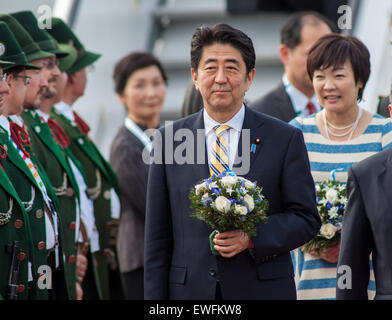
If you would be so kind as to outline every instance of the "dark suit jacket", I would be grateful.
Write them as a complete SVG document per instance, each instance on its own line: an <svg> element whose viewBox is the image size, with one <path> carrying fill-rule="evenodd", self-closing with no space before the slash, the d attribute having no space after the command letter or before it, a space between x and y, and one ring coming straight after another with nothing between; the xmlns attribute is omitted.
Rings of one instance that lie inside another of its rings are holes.
<svg viewBox="0 0 392 320"><path fill-rule="evenodd" d="M262 141L257 146L255 153L250 153L250 171L243 177L258 182L270 204L268 223L258 225L257 236L253 238L255 250L246 250L229 259L212 255L209 245L209 234L213 231L203 222L191 217L190 202L188 198L190 189L201 180L209 177L208 161L204 150L204 164L186 164L180 165L175 163L151 164L149 174L147 200L145 254L145 299L215 299L216 281L220 281L223 299L295 299L296 295L290 251L304 244L316 235L320 226L320 220L316 209L314 183L310 173L308 158L301 131L280 121L252 110L246 107L243 129L250 129L250 138L251 144L258 136ZM183 128L190 129L196 138L198 129L204 129L203 110L188 117L174 122L173 126L160 129L162 141L166 143L165 135ZM205 146L204 130L202 130L200 144ZM173 141L174 152L177 147L183 141ZM242 138L237 149L242 151ZM172 142L173 138L167 137L168 142Z"/></svg>
<svg viewBox="0 0 392 320"><path fill-rule="evenodd" d="M348 190L348 203L344 218L338 267L345 265L351 267L352 283L352 289L345 289L337 287L337 299L368 299L367 292L369 277L369 255L372 251L372 258L376 284L376 294L375 299L392 299L392 205L391 189L392 183L392 149L388 149L366 159L349 169L347 186ZM337 275L338 282L340 276L348 276L342 269Z"/></svg>
<svg viewBox="0 0 392 320"><path fill-rule="evenodd" d="M144 266L144 237L146 198L148 171L148 165L143 162L142 157L142 152L145 146L124 126L122 125L113 141L110 156L110 164L117 175L120 189L121 215L117 240L117 248L120 270L123 273L128 272Z"/></svg>
<svg viewBox="0 0 392 320"><path fill-rule="evenodd" d="M387 118L391 117L390 116L388 108L389 104L389 97L387 96L385 97L380 97L379 102L377 109L377 113Z"/></svg>
<svg viewBox="0 0 392 320"><path fill-rule="evenodd" d="M289 122L296 117L296 113L292 104L291 100L284 87L283 83L280 83L277 88L276 88L262 97L250 104L250 107L255 110L279 119L286 122Z"/></svg>

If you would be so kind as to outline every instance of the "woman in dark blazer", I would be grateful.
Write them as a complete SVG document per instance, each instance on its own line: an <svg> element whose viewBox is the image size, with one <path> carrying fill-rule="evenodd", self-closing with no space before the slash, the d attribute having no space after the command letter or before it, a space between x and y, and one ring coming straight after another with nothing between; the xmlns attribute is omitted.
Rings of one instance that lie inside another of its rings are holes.
<svg viewBox="0 0 392 320"><path fill-rule="evenodd" d="M110 162L118 177L120 190L121 212L119 231L117 241L117 251L126 299L143 299L144 249L144 234L148 165L142 158L143 150L148 151L151 146L150 136L143 132L148 129L155 129L159 126L160 113L162 109L166 93L166 85L167 79L164 71L159 61L149 53L137 52L127 55L116 64L113 76L115 84L115 90L119 100L125 107L127 115L112 144L110 158Z"/></svg>

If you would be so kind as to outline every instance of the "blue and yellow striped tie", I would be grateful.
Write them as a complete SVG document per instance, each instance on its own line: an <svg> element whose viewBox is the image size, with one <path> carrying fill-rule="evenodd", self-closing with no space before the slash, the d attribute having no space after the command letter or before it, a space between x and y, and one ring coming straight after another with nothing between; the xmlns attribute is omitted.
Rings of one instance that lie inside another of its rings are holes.
<svg viewBox="0 0 392 320"><path fill-rule="evenodd" d="M231 127L227 125L218 125L213 128L217 137L212 149L210 156L210 172L211 176L214 175L218 175L224 171L229 169L229 158L228 145L224 135Z"/></svg>

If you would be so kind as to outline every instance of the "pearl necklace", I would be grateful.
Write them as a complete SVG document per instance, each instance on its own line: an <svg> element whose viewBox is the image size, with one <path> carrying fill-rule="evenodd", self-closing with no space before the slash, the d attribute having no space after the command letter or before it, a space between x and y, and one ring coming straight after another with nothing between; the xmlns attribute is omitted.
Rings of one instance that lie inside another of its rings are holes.
<svg viewBox="0 0 392 320"><path fill-rule="evenodd" d="M337 137L343 137L349 134L351 134L350 135L347 141L351 140L353 134L357 126L362 115L362 110L363 109L359 108L356 120L351 124L347 126L343 127L336 127L326 120L325 109L322 111L322 115L324 124L326 131L327 139L330 140L330 135ZM332 128L339 130L350 129L345 132L341 134L334 133L328 126L328 125Z"/></svg>

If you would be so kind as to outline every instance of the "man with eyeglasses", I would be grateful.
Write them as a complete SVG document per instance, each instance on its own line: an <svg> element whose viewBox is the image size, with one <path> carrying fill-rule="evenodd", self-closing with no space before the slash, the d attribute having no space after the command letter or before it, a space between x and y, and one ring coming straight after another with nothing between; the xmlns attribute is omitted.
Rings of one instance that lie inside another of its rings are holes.
<svg viewBox="0 0 392 320"><path fill-rule="evenodd" d="M3 165L3 160L7 158L7 146L3 139L8 140L4 130L0 124L0 248L0 271L0 300L24 300L28 298L27 291L22 289L28 287L30 252L29 245L32 241L26 211L15 189L5 172ZM9 87L6 81L8 75L3 71L3 67L12 67L15 63L8 61L0 60L0 123L2 118L3 108L3 97L9 93ZM0 59L2 59L3 52L7 49L3 42L4 36L2 28L5 26L0 26ZM25 223L25 227L19 227L24 225Z"/></svg>
<svg viewBox="0 0 392 320"><path fill-rule="evenodd" d="M3 106L0 118L0 144L6 151L6 156L1 158L1 166L11 182L24 207L25 213L21 219L15 215L12 225L14 231L24 231L30 237L26 246L22 241L17 252L20 279L16 278L11 287L17 289L17 296L23 299L48 299L48 285L44 285L49 281L47 271L49 249L56 250L56 227L54 218L48 208L52 208L52 196L49 189L45 187L41 174L32 164L30 156L23 146L23 141L27 141L28 137L16 126L9 121L8 117L19 112L23 109L23 102L26 90L26 84L30 81L25 70L40 69L29 63L20 43L29 50L29 56L36 58L44 57L50 54L42 51L20 32L17 25L12 26L15 33L11 31L8 24L0 21L0 41L5 48L1 59L13 62L13 65L4 67L4 71L7 73L6 82L9 87L9 92L3 96ZM26 279L23 283L26 270ZM13 267L18 265L13 263ZM15 39L19 38L20 42Z"/></svg>
<svg viewBox="0 0 392 320"><path fill-rule="evenodd" d="M61 73L58 67L58 58L67 57L69 52L59 50L55 41L48 35L46 31L38 27L38 22L31 11L20 11L12 15L25 29L42 50L52 53L52 57L30 61L31 63L42 68L34 81L40 86L28 86L24 102L24 111L21 116L27 128L31 141L31 149L37 159L37 164L42 166L52 185L59 202L59 211L60 221L59 226L61 247L64 258L60 263L60 268L55 274L55 299L63 299L76 300L76 295L76 238L79 228L79 189L68 159L66 147L67 138L64 133L59 132L60 128L53 120L49 120L49 116L40 109L43 99L55 96L57 92L57 79ZM42 81L38 83L38 76Z"/></svg>

